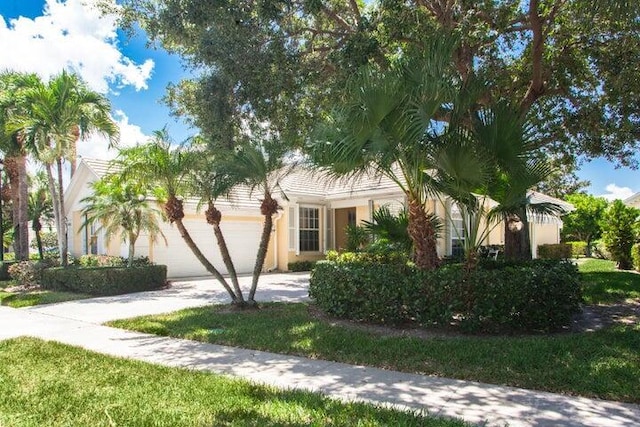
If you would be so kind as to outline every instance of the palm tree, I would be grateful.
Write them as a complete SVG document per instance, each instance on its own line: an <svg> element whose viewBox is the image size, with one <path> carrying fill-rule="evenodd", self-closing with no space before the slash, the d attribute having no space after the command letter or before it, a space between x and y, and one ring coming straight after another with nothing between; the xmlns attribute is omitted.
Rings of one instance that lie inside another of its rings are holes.
<svg viewBox="0 0 640 427"><path fill-rule="evenodd" d="M215 155L211 152L201 151L199 156L197 156L197 165L191 169L191 182L193 186L194 194L199 195L200 199L199 207L206 203L207 208L205 212L205 216L207 223L211 225L213 229L223 262L231 279L235 291L237 303L244 304L244 298L239 284L236 270L220 225L222 218L222 213L215 205L218 198L223 196L229 198L233 188L237 183L223 168L218 156ZM204 148L201 144L199 148Z"/></svg>
<svg viewBox="0 0 640 427"><path fill-rule="evenodd" d="M61 260L63 266L67 265L67 251L68 247L64 201L63 166L64 160L75 161L75 145L78 139L85 139L94 133L108 137L112 145L116 144L118 137L118 127L110 116L110 103L104 96L92 91L75 75L64 72L52 78L46 85L40 84L26 92L25 97L30 107L27 115L23 116L19 121L25 130L26 136L33 145L36 157L44 163L54 207L54 215L57 227ZM57 171L57 180L53 175L54 164Z"/></svg>
<svg viewBox="0 0 640 427"><path fill-rule="evenodd" d="M4 167L9 178L13 211L13 219L15 240L14 245L17 260L27 260L29 256L28 225L28 194L27 171L26 165L28 149L25 143L24 130L19 122L18 118L25 115L28 107L25 97L26 91L41 84L40 78L33 74L25 74L13 72L2 72L0 76L0 150L4 152Z"/></svg>
<svg viewBox="0 0 640 427"><path fill-rule="evenodd" d="M171 139L166 129L155 131L149 143L121 150L115 164L127 179L136 179L141 183L149 188L155 188L157 195L162 202L165 215L169 222L176 225L184 241L200 262L221 284L230 296L234 304L243 304L242 294L239 286L234 285L235 291L229 285L224 277L206 257L198 247L189 233L183 222L184 215L183 201L181 197L188 195L193 186L191 174L191 170L197 163L198 153L191 152L180 146L172 148Z"/></svg>
<svg viewBox="0 0 640 427"><path fill-rule="evenodd" d="M32 189L29 195L29 216L32 222L32 229L35 233L38 252L40 260L44 259L42 240L41 234L42 226L41 218L51 220L53 215L51 199L47 186L47 177L43 171L39 171L32 180Z"/></svg>
<svg viewBox="0 0 640 427"><path fill-rule="evenodd" d="M166 243L166 239L160 229L159 222L162 213L149 202L144 191L144 187L138 183L123 181L120 175L108 175L91 184L93 194L80 200L85 206L82 212L85 217L83 228L90 226L95 223L99 223L104 231L107 238L119 234L123 242L128 242L128 267L132 267L135 256L135 243L142 232L147 232L152 242L156 242L160 235Z"/></svg>
<svg viewBox="0 0 640 427"><path fill-rule="evenodd" d="M400 61L387 71L381 71L368 67L357 73L352 79L346 91L344 104L318 129L318 137L312 149L312 156L316 164L329 169L336 176L356 177L362 174L373 174L386 176L401 188L407 199L409 220L408 231L413 243L415 264L422 269L434 269L439 263L436 250L436 233L428 217L426 209L427 196L432 192L428 171L434 166L431 162L434 146L445 127L444 120L449 120L450 108L457 93L453 80L449 78L449 60L453 45L444 41L432 42L423 57Z"/></svg>
<svg viewBox="0 0 640 427"><path fill-rule="evenodd" d="M263 268L273 227L273 217L281 208L274 196L275 189L279 181L291 172L295 165L294 161L285 165L284 157L287 151L286 146L278 141L265 130L259 128L252 131L253 139L237 146L226 165L231 175L236 177L232 181L245 183L252 191L258 191L262 197L260 209L264 219L263 228L252 276L252 283L248 297L249 304L255 305L255 295L260 275Z"/></svg>

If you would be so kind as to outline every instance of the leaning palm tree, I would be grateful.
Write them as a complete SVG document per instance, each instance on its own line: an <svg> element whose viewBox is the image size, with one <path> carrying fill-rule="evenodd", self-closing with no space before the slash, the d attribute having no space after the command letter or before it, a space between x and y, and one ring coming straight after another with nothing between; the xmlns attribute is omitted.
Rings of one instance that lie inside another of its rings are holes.
<svg viewBox="0 0 640 427"><path fill-rule="evenodd" d="M75 155L75 145L78 138L87 139L92 133L108 137L112 145L116 145L119 129L110 116L110 103L104 96L92 91L75 75L64 72L52 78L46 85L42 84L31 89L24 95L30 106L28 113L19 120L25 131L25 135L32 144L36 156L45 166L54 207L54 215L57 227L61 260L63 266L67 265L67 250L68 246L64 203L63 164L64 160L73 160ZM53 175L53 165L56 165L57 179Z"/></svg>
<svg viewBox="0 0 640 427"><path fill-rule="evenodd" d="M281 208L274 196L274 192L279 181L290 173L295 166L295 162L285 163L285 156L288 148L263 128L252 131L253 138L236 147L234 151L228 159L226 166L234 181L242 183L248 186L252 192L257 191L262 198L260 207L261 213L264 217L263 228L252 276L252 283L248 297L248 303L255 306L255 295L260 275L263 268L273 227L273 217Z"/></svg>
<svg viewBox="0 0 640 427"><path fill-rule="evenodd" d="M135 256L135 244L141 233L146 232L153 243L161 237L167 242L159 226L161 214L148 200L143 186L138 183L123 181L120 175L108 175L91 184L92 194L80 200L85 206L82 212L85 218L83 229L97 222L104 231L107 238L120 234L122 241L128 243L128 267L132 267Z"/></svg>
<svg viewBox="0 0 640 427"><path fill-rule="evenodd" d="M218 281L231 297L232 303L242 305L244 301L239 285L234 284L233 290L224 277L207 258L194 241L183 222L185 216L182 197L188 196L193 186L191 174L191 170L196 166L199 153L187 150L184 146L172 146L171 139L166 128L155 132L149 143L120 150L119 155L114 164L127 179L136 179L148 187L156 189L166 217L169 222L176 225L184 241L199 261Z"/></svg>
<svg viewBox="0 0 640 427"><path fill-rule="evenodd" d="M356 178L364 173L387 177L400 187L407 199L409 221L408 232L413 242L414 261L420 269L434 269L439 263L436 248L436 234L425 208L428 196L433 190L428 185L430 181L427 171L433 168L432 162L434 144L445 127L444 120L448 120L457 91L449 73L449 62L453 45L443 40L431 43L422 57L400 61L389 70L381 71L368 67L357 73L352 79L345 93L345 102L318 130L316 140L311 150L314 162L337 176Z"/></svg>
<svg viewBox="0 0 640 427"><path fill-rule="evenodd" d="M42 221L43 217L47 221L51 221L53 213L52 210L53 209L49 192L47 186L47 178L43 171L39 171L33 178L31 184L32 188L29 197L29 216L32 223L31 227L35 234L37 247L40 260L44 260L44 256L41 232L42 228Z"/></svg>
<svg viewBox="0 0 640 427"><path fill-rule="evenodd" d="M28 190L26 162L29 150L25 143L24 130L18 118L24 116L29 107L24 95L27 90L41 84L40 78L33 74L25 74L13 72L2 72L0 76L0 149L4 154L4 167L9 178L13 211L13 218L15 240L14 245L17 260L26 260L29 256L28 225Z"/></svg>

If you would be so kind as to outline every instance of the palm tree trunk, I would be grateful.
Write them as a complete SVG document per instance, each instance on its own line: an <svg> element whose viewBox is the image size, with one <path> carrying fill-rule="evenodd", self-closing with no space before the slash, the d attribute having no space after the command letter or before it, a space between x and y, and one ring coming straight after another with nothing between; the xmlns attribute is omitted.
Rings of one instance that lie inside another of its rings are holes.
<svg viewBox="0 0 640 427"><path fill-rule="evenodd" d="M413 242L414 250L414 261L417 267L424 270L433 270L438 266L439 262L437 254L435 231L426 214L424 204L419 200L417 200L408 195L408 224L407 231Z"/></svg>
<svg viewBox="0 0 640 427"><path fill-rule="evenodd" d="M68 267L68 242L66 218L66 214L64 204L64 191L63 182L62 159L58 158L56 162L58 177L58 197L60 220L59 228L62 235L58 238L61 244L60 250L61 262L61 267Z"/></svg>
<svg viewBox="0 0 640 427"><path fill-rule="evenodd" d="M239 284L236 270L229 252L227 244L221 229L220 228L220 222L222 218L221 212L217 209L213 203L209 201L209 205L205 214L207 222L212 225L218 246L224 263L232 282L235 292L238 297L237 303L242 305L245 303L242 291Z"/></svg>
<svg viewBox="0 0 640 427"><path fill-rule="evenodd" d="M26 161L27 161L26 156L21 156L16 158L18 177L18 214L17 223L18 229L16 235L16 240L20 242L19 251L16 251L16 257L20 260L29 260L29 245L28 208L28 189Z"/></svg>
<svg viewBox="0 0 640 427"><path fill-rule="evenodd" d="M46 162L45 168L47 175L47 180L49 189L52 199L52 203L54 218L56 224L56 228L58 244L58 249L60 253L60 250L62 245L61 236L61 231L60 226L62 222L59 209L58 196L52 170L52 165ZM60 255L61 258L61 252Z"/></svg>
<svg viewBox="0 0 640 427"><path fill-rule="evenodd" d="M242 300L236 295L220 272L213 266L196 245L183 223L181 219L175 219L174 221L184 241L196 257L207 270L209 272L219 281L231 297L233 303L237 303Z"/></svg>
<svg viewBox="0 0 640 427"><path fill-rule="evenodd" d="M531 252L529 229L528 221L526 219L526 215L519 211L519 215L515 214L507 215L504 220L505 224L505 258L512 260L531 260L532 257ZM521 220L523 216L525 220Z"/></svg>
<svg viewBox="0 0 640 427"><path fill-rule="evenodd" d="M37 213L32 222L32 229L35 233L39 258L41 261L44 259L44 255L43 251L41 233L42 225L41 225L39 213Z"/></svg>
<svg viewBox="0 0 640 427"><path fill-rule="evenodd" d="M132 268L133 264L133 260L135 255L135 245L137 238L135 234L133 233L129 233L129 237L128 258L127 266Z"/></svg>
<svg viewBox="0 0 640 427"><path fill-rule="evenodd" d="M19 238L19 209L20 205L19 200L20 196L19 187L19 171L17 159L12 156L5 158L4 163L7 176L9 180L9 185L12 204L12 222L14 234L14 251L16 259L20 259L21 251L21 241Z"/></svg>
<svg viewBox="0 0 640 427"><path fill-rule="evenodd" d="M249 302L255 305L255 295L257 288L259 278L263 268L273 227L273 216L278 210L280 208L276 200L274 200L269 192L265 192L265 198L262 202L261 207L261 212L265 219L260 242L256 258L256 262L254 268L252 276L252 283L249 295Z"/></svg>

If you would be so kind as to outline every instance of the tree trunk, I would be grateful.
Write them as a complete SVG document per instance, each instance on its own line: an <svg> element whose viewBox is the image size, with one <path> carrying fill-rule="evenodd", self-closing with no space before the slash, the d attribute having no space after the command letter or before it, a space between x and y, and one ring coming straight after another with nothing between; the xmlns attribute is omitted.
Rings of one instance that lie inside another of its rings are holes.
<svg viewBox="0 0 640 427"><path fill-rule="evenodd" d="M28 202L28 177L26 165L27 157L25 156L16 157L18 174L18 214L17 223L18 229L16 235L16 240L20 242L20 246L19 251L16 251L16 258L20 260L29 260L29 225L28 211L29 207Z"/></svg>
<svg viewBox="0 0 640 427"><path fill-rule="evenodd" d="M242 305L245 303L242 291L239 284L236 270L229 252L227 244L221 229L220 228L220 222L222 218L221 212L216 208L214 204L210 202L207 210L205 213L206 220L213 228L214 234L224 263L232 282L237 298L236 303Z"/></svg>
<svg viewBox="0 0 640 427"><path fill-rule="evenodd" d="M408 224L407 231L413 242L414 252L414 261L417 267L424 270L433 270L438 266L439 262L437 254L435 231L431 223L427 217L424 205L421 201L413 199L409 195L408 200Z"/></svg>
<svg viewBox="0 0 640 427"><path fill-rule="evenodd" d="M32 229L35 233L39 258L42 261L44 258L43 248L42 245L41 232L42 226L39 218L39 214L35 216L32 222Z"/></svg>
<svg viewBox="0 0 640 427"><path fill-rule="evenodd" d="M58 249L60 253L62 243L61 231L60 227L62 222L59 209L58 195L54 178L53 179L52 165L47 163L45 167L47 175L48 183L49 190L52 198L52 204L53 208L54 220L56 224L56 228L58 244ZM61 253L60 254L60 259L62 263Z"/></svg>
<svg viewBox="0 0 640 427"><path fill-rule="evenodd" d="M234 304L241 302L240 298L236 295L220 272L213 266L200 250L195 243L188 232L181 219L175 219L175 223L184 241L196 257L201 263L223 286L230 296Z"/></svg>
<svg viewBox="0 0 640 427"><path fill-rule="evenodd" d="M19 170L17 158L12 156L4 158L4 164L9 183L10 192L12 204L11 206L12 210L12 221L14 237L14 246L15 258L19 260L24 260L20 258L22 241L20 240L19 225L19 211L20 205L19 200L20 196L19 187Z"/></svg>
<svg viewBox="0 0 640 427"><path fill-rule="evenodd" d="M128 258L127 266L132 268L133 264L133 260L135 255L135 245L137 238L135 234L133 233L129 233L129 237Z"/></svg>
<svg viewBox="0 0 640 427"><path fill-rule="evenodd" d="M273 227L273 216L280 208L276 200L274 200L268 192L265 192L265 198L261 204L261 212L265 218L261 238L252 276L252 283L249 295L249 302L255 305L255 295L260 275L263 268Z"/></svg>
<svg viewBox="0 0 640 427"><path fill-rule="evenodd" d="M80 130L79 126L75 125L72 130L72 134L74 138L70 145L70 153L69 157L70 167L70 180L73 176L77 168L77 143L80 138Z"/></svg>
<svg viewBox="0 0 640 427"><path fill-rule="evenodd" d="M66 218L66 214L64 204L64 192L63 181L62 158L57 158L56 162L58 177L58 198L60 219L61 221L59 228L62 235L59 239L61 245L60 249L61 263L62 267L68 267L68 240Z"/></svg>
<svg viewBox="0 0 640 427"><path fill-rule="evenodd" d="M521 210L519 214L512 214L508 215L504 218L505 226L505 259L525 261L532 259L530 239L529 226L525 213Z"/></svg>

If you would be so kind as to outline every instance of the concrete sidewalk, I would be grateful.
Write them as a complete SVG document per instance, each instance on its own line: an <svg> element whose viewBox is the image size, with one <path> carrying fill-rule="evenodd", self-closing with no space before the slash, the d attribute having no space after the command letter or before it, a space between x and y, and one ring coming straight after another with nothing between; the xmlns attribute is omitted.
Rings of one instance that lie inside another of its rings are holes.
<svg viewBox="0 0 640 427"><path fill-rule="evenodd" d="M132 313L138 310L148 313L155 307L156 313L173 310L173 297L144 293L131 295L128 302L106 298L89 301L79 301L25 310L0 307L0 340L25 335L66 343L109 355L124 357L170 366L210 371L238 376L257 382L284 388L296 388L315 391L343 400L359 400L422 411L437 415L462 418L469 422L486 425L533 426L640 426L640 406L469 382L395 372L371 368L201 343L185 340L166 338L101 326L78 304L88 304L101 313L94 318L101 319L111 310L111 318L123 317L119 312ZM304 296L292 297L302 288L306 279L304 274L279 278L293 281L284 287L294 290L290 297L295 300ZM278 279L274 277L273 287L277 286Z"/></svg>

